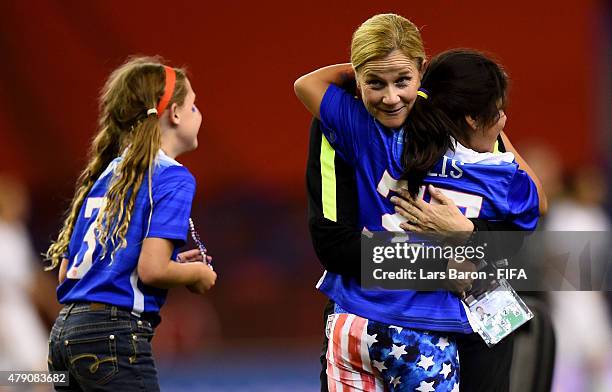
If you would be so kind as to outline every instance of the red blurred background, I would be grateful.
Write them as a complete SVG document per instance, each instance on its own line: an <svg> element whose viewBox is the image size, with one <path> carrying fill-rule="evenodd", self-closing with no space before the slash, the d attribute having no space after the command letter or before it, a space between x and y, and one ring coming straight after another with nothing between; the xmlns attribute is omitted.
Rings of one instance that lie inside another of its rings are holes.
<svg viewBox="0 0 612 392"><path fill-rule="evenodd" d="M565 167L601 162L607 148L606 97L610 71L604 57L610 29L604 10L606 0L493 2L489 1L351 2L319 1L302 2L196 1L31 1L3 0L0 5L0 171L21 178L31 190L32 208L30 226L37 252L42 252L59 229L60 217L72 195L74 181L85 162L88 145L96 126L98 93L109 73L132 54L161 55L173 66L187 66L203 117L199 150L179 159L193 172L199 184L193 211L202 235L218 265L219 283L206 299L189 296L181 291L171 294L157 341L158 351L173 353L246 340L252 343L275 338L316 349L321 336L321 311L325 299L313 289L321 270L307 236L304 173L310 116L293 95L293 81L301 75L323 65L348 61L351 34L358 25L375 13L394 12L407 17L420 26L429 56L452 47L471 47L491 53L506 67L512 81L506 131L518 149L531 143L544 144L559 154Z"/></svg>
<svg viewBox="0 0 612 392"><path fill-rule="evenodd" d="M2 167L25 177L31 186L51 195L65 192L84 163L86 148L96 125L98 92L108 74L131 54L160 54L172 64L188 66L204 117L200 150L183 159L201 182L200 188L203 198L218 197L239 186L262 188L296 199L303 199L303 176L308 116L292 93L292 83L298 76L325 64L348 61L352 30L373 14L390 11L404 15L420 26L429 55L453 47L471 47L493 53L506 67L512 79L508 132L517 142L531 135L550 142L569 165L586 159L594 152L595 107L597 82L597 49L604 37L598 18L604 0L585 0L578 2L536 1L493 2L472 0L468 5L453 1L406 2L393 6L370 2L306 2L289 6L286 2L104 1L6 1L0 4L0 48L2 55L0 134L2 142Z"/></svg>

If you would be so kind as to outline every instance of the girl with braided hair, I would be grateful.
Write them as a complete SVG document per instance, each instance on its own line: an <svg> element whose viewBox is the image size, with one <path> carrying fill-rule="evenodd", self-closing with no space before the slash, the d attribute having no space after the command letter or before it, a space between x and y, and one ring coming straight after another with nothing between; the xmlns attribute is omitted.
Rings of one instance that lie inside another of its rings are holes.
<svg viewBox="0 0 612 392"><path fill-rule="evenodd" d="M130 59L111 74L102 91L100 102L99 130L91 145L89 162L79 177L75 194L58 238L46 252L52 269L59 265L58 301L64 305L52 329L49 341L49 370L69 372L69 390L159 390L156 367L151 352L151 341L168 288L185 286L194 293L203 294L214 285L217 276L208 263L211 259L199 250L185 252L179 256L177 249L186 243L190 219L191 205L195 190L195 179L187 169L176 161L176 157L197 147L197 136L202 117L194 103L195 95L184 70L165 66L158 58L139 57Z"/></svg>

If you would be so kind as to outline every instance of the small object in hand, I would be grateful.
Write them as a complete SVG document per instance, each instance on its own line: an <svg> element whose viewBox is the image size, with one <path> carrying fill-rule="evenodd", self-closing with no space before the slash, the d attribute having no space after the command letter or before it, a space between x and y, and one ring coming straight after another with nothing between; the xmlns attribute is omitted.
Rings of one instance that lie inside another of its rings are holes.
<svg viewBox="0 0 612 392"><path fill-rule="evenodd" d="M207 264L210 268L214 270L211 262L212 258L206 255L207 251L203 243L200 238L199 234L196 229L192 218L189 218L189 224L190 232L191 236L200 252L203 258L203 262Z"/></svg>

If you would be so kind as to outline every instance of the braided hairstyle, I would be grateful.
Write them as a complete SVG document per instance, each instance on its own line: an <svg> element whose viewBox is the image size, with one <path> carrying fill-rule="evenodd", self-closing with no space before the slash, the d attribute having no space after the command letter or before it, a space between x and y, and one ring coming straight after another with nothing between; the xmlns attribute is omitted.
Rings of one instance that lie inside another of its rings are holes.
<svg viewBox="0 0 612 392"><path fill-rule="evenodd" d="M96 236L106 254L108 242L112 247L111 260L118 249L126 246L126 235L137 195L146 175L148 178L149 198L152 202L151 179L157 153L161 145L161 130L158 116L146 114L148 109L155 108L164 93L166 75L162 61L157 57L134 57L129 59L112 73L106 82L101 92L98 131L91 144L88 163L78 178L75 193L70 206L65 215L63 226L56 241L51 244L46 253L46 257L51 263L47 270L55 268L66 255L74 226L83 203L95 182L114 158L121 154L122 158L114 171L109 188L105 196L105 204L98 214L96 225ZM169 104L175 103L182 106L187 93L186 74L182 69L175 69L176 77L176 85Z"/></svg>

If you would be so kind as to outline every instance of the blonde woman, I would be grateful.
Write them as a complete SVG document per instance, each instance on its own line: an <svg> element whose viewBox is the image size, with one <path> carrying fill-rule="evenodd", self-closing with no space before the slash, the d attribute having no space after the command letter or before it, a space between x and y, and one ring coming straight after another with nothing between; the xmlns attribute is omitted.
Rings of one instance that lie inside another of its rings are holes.
<svg viewBox="0 0 612 392"><path fill-rule="evenodd" d="M160 389L150 343L159 320L159 313L169 288L183 286L198 294L203 294L215 284L216 274L206 262L210 259L196 250L182 254L182 260L199 262L177 263L177 248L186 243L192 199L195 191L195 180L187 169L176 161L176 157L197 147L197 136L202 117L195 104L195 94L184 71L164 65L156 58L133 58L114 71L107 81L101 94L99 128L91 146L89 162L79 178L78 185L58 240L52 244L47 254L53 268L59 265L58 301L65 305L52 328L49 345L49 370L69 371L69 387L56 386L57 390L114 391L140 390L155 391Z"/></svg>
<svg viewBox="0 0 612 392"><path fill-rule="evenodd" d="M478 101L476 111L460 112L464 122L474 116L465 126L487 131L485 141L475 137L468 146L478 159L469 163L488 162L492 165L470 165L462 177L461 162L436 164L448 150L452 150L450 133L454 128L446 116L438 117L438 106L418 111L422 115L414 119L411 113L415 106L426 107L429 98L427 92L419 89L424 68L425 56L418 29L409 21L395 14L375 15L362 24L354 34L351 49L351 63L322 68L298 79L295 84L296 93L310 112L321 120L323 132L332 147L355 171L359 201L359 226L372 231L417 230L423 215L413 209L410 222L403 219L394 211L392 195L410 196L401 191L405 168L417 180L407 183L413 197L430 168L435 175L426 182L450 189L456 197L465 186L475 196L464 192L461 200L469 218L508 219L524 229L533 229L538 213L537 186L513 163L499 165L500 159L485 159L491 152L505 121L503 109L506 93L505 75L496 64L481 56L468 56L466 62L476 66L476 87L486 93L483 102ZM457 345L452 333L470 334L472 330L458 297L449 291L424 292L363 289L355 278L327 272L317 286L336 304L335 315L330 319L327 375L329 390L459 391L459 365ZM526 191L510 211L495 199L512 188ZM356 98L336 86L351 76L355 78L361 99ZM502 191L483 186L477 173L499 173L499 178L492 178ZM428 190L446 204L455 206L450 199L431 186ZM474 226L464 217L465 227L450 229L471 232ZM488 73L477 67L484 61L489 61ZM514 187L507 181L516 177L522 187Z"/></svg>
<svg viewBox="0 0 612 392"><path fill-rule="evenodd" d="M376 186L386 172L401 174L401 134L395 131L402 127L416 99L426 57L420 34L414 23L398 15L382 14L370 18L355 31L351 46L351 63L329 66L303 76L295 82L296 94L310 112L322 122L324 135L340 157L355 169L359 202L359 225L373 231L385 230L383 216L392 216L393 204L379 193ZM459 387L459 365L457 345L449 332L469 333L471 329L458 298L450 292L427 292L376 290L363 290L356 279L327 272L317 287L336 303L336 312L330 326L327 375L329 391L352 390L376 391L385 389L413 391L436 383L436 390L449 392ZM336 86L354 76L362 100L351 97ZM346 126L338 127L337 118L347 118ZM373 353L379 347L382 357ZM443 365L449 370L440 375Z"/></svg>

